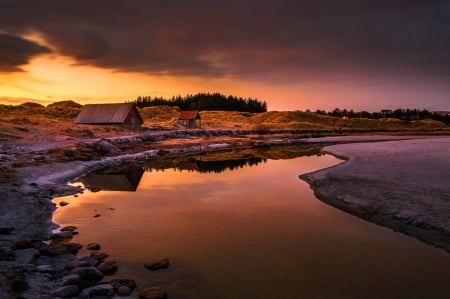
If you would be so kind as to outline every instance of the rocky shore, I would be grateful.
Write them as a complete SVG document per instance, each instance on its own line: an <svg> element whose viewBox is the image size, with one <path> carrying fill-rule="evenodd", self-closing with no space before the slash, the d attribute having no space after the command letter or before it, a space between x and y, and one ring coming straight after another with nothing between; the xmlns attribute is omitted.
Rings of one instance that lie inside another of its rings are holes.
<svg viewBox="0 0 450 299"><path fill-rule="evenodd" d="M370 221L414 237L420 240L450 252L450 142L449 136L440 138L422 139L368 143L342 144L325 147L324 151L348 160L337 166L300 176L310 184L316 196L323 201L338 208Z"/></svg>
<svg viewBox="0 0 450 299"><path fill-rule="evenodd" d="M97 249L92 250L91 255L84 257L77 257L77 250L90 244L72 244L69 237L78 231L72 227L60 228L58 234L53 232L58 226L51 221L55 206L51 201L53 197L81 192L80 188L66 185L67 182L83 174L112 165L132 161L158 159L195 153L199 154L262 146L322 144L367 141L409 139L413 136L353 136L318 139L307 135L294 135L281 132L267 136L234 131L206 131L199 130L192 132L166 132L84 140L76 140L72 142L38 144L4 145L0 146L0 165L1 169L0 184L0 211L2 216L0 220L0 298L50 298L55 297L70 298L74 297L83 298L118 295L125 296L128 291L132 292L135 287L134 283L126 278L107 282L107 277L117 265ZM333 194L346 194L351 186L347 185L347 189L338 188L340 177L333 174L322 177L322 171L302 177L312 184L318 197L326 201ZM140 298L164 298L168 295L156 286L148 286ZM347 152L340 152L331 147L326 149L337 155L350 156ZM429 222L421 221L421 226L428 228ZM366 215L378 215L372 211L362 213ZM410 215L409 222L415 221L414 215ZM357 215L357 210L348 210ZM147 268L153 267L151 262ZM449 138L442 138L443 142ZM428 230L434 232L434 228Z"/></svg>

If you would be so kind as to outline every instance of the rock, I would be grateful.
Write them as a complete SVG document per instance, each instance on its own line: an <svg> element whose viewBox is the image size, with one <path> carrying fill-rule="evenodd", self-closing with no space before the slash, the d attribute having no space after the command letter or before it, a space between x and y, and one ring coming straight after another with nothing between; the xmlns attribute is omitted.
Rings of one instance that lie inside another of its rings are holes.
<svg viewBox="0 0 450 299"><path fill-rule="evenodd" d="M99 265L96 268L105 275L111 275L115 274L118 270L118 268L115 261L107 261L103 262Z"/></svg>
<svg viewBox="0 0 450 299"><path fill-rule="evenodd" d="M101 140L98 144L97 146L103 150L107 151L108 152L114 153L121 152L121 149L118 147L112 144L106 140Z"/></svg>
<svg viewBox="0 0 450 299"><path fill-rule="evenodd" d="M130 288L126 286L120 286L117 290L117 294L121 296L129 296L131 293L132 292Z"/></svg>
<svg viewBox="0 0 450 299"><path fill-rule="evenodd" d="M73 232L78 228L75 226L66 226L62 228L59 230L63 232L65 231L69 231Z"/></svg>
<svg viewBox="0 0 450 299"><path fill-rule="evenodd" d="M72 254L76 255L78 252L78 250L82 248L82 245L77 243L52 243L40 249L40 251L41 255L50 256L56 256L62 254Z"/></svg>
<svg viewBox="0 0 450 299"><path fill-rule="evenodd" d="M59 204L61 206L65 206L69 205L69 203L65 201L60 201Z"/></svg>
<svg viewBox="0 0 450 299"><path fill-rule="evenodd" d="M99 263L103 262L109 255L105 253L101 252L91 252L90 255L90 257L98 261L99 261Z"/></svg>
<svg viewBox="0 0 450 299"><path fill-rule="evenodd" d="M100 250L101 247L100 244L96 243L90 243L87 245L87 249L92 250Z"/></svg>
<svg viewBox="0 0 450 299"><path fill-rule="evenodd" d="M5 235L10 235L14 229L14 227L10 226L6 226L4 227L0 227L0 234Z"/></svg>
<svg viewBox="0 0 450 299"><path fill-rule="evenodd" d="M51 237L52 240L61 239L69 239L73 237L73 232L71 231L61 231L63 232L52 233L50 237Z"/></svg>
<svg viewBox="0 0 450 299"><path fill-rule="evenodd" d="M81 264L84 264L86 266L96 266L100 264L100 262L99 260L89 256L85 256L81 258L80 259L80 267L82 266Z"/></svg>
<svg viewBox="0 0 450 299"><path fill-rule="evenodd" d="M103 274L97 269L93 267L79 267L81 268L77 268L71 271L71 274L76 274L80 275L81 278L85 280L95 281L99 281L103 278Z"/></svg>
<svg viewBox="0 0 450 299"><path fill-rule="evenodd" d="M96 214L92 217L97 218L101 216L101 214Z"/></svg>
<svg viewBox="0 0 450 299"><path fill-rule="evenodd" d="M89 297L100 296L111 296L114 294L114 290L112 286L108 284L102 284L93 287L88 291Z"/></svg>
<svg viewBox="0 0 450 299"><path fill-rule="evenodd" d="M80 285L81 280L81 276L78 274L71 274L64 276L62 279L62 284L63 286L74 285Z"/></svg>
<svg viewBox="0 0 450 299"><path fill-rule="evenodd" d="M166 259L161 259L160 261L156 261L151 263L146 263L145 262L144 267L153 271L159 270L161 269L165 269L169 267L170 263L169 264L169 259L165 258Z"/></svg>
<svg viewBox="0 0 450 299"><path fill-rule="evenodd" d="M82 259L75 259L66 263L66 268L67 270L71 270L78 267L89 267L93 265L94 264L88 263L90 262Z"/></svg>
<svg viewBox="0 0 450 299"><path fill-rule="evenodd" d="M51 299L53 298L49 295L43 294L39 294L41 295L37 295L35 299Z"/></svg>
<svg viewBox="0 0 450 299"><path fill-rule="evenodd" d="M11 248L13 250L17 250L24 249L33 248L35 247L33 243L29 240L17 240L12 243Z"/></svg>
<svg viewBox="0 0 450 299"><path fill-rule="evenodd" d="M51 274L55 273L55 269L50 265L40 265L36 267L36 270L39 272L43 273L47 273Z"/></svg>
<svg viewBox="0 0 450 299"><path fill-rule="evenodd" d="M115 279L110 282L110 283L114 288L117 291L120 287L125 286L129 288L131 290L135 289L137 286L136 282L134 280L128 279Z"/></svg>
<svg viewBox="0 0 450 299"><path fill-rule="evenodd" d="M165 299L167 296L166 292L162 289L159 287L149 287L144 289L139 293L139 297L142 299Z"/></svg>
<svg viewBox="0 0 450 299"><path fill-rule="evenodd" d="M80 290L80 289L78 285L68 285L58 289L54 292L54 296L57 297L66 298L70 298L75 297L79 294Z"/></svg>

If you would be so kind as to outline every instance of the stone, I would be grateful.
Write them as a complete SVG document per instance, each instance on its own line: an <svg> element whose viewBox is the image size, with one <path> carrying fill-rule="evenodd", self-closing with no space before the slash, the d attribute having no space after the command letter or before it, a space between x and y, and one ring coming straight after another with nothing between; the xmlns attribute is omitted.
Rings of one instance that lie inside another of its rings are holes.
<svg viewBox="0 0 450 299"><path fill-rule="evenodd" d="M108 284L100 284L102 285L97 285L91 288L90 289L88 293L89 295L89 297L100 296L111 296L114 294L114 290L112 286Z"/></svg>
<svg viewBox="0 0 450 299"><path fill-rule="evenodd" d="M110 282L110 283L114 288L114 289L118 290L120 287L125 286L129 288L131 290L135 289L137 286L136 282L134 280L128 279L115 279Z"/></svg>
<svg viewBox="0 0 450 299"><path fill-rule="evenodd" d="M50 265L40 265L36 267L36 270L39 272L43 273L47 273L51 274L55 273L55 269Z"/></svg>
<svg viewBox="0 0 450 299"><path fill-rule="evenodd" d="M40 249L40 251L41 255L48 256L56 256L62 254L72 254L76 255L78 252L82 247L82 245L77 243L52 243L50 244L45 246Z"/></svg>
<svg viewBox="0 0 450 299"><path fill-rule="evenodd" d="M91 258L95 259L100 262L103 262L109 255L105 253L101 252L91 252L90 255Z"/></svg>
<svg viewBox="0 0 450 299"><path fill-rule="evenodd" d="M21 268L25 271L23 272L32 273L37 271L37 269L36 265L32 264L25 264L21 266L23 267Z"/></svg>
<svg viewBox="0 0 450 299"><path fill-rule="evenodd" d="M76 274L80 275L81 278L85 280L95 281L99 281L103 278L103 274L97 269L94 267L79 267L81 268L77 268L71 271L71 274Z"/></svg>
<svg viewBox="0 0 450 299"><path fill-rule="evenodd" d="M97 218L101 216L101 214L96 214L92 217Z"/></svg>
<svg viewBox="0 0 450 299"><path fill-rule="evenodd" d="M139 293L139 297L142 299L163 299L167 298L167 295L165 291L159 287L148 287L144 289Z"/></svg>
<svg viewBox="0 0 450 299"><path fill-rule="evenodd" d="M126 286L120 286L117 290L117 294L121 296L129 296L131 293L132 292L130 288Z"/></svg>
<svg viewBox="0 0 450 299"><path fill-rule="evenodd" d="M154 271L168 268L170 264L169 259L165 258L158 261L153 262L144 264L144 267L150 270Z"/></svg>
<svg viewBox="0 0 450 299"><path fill-rule="evenodd" d="M99 265L96 268L105 275L111 275L115 274L118 270L118 268L115 261L107 261L103 262Z"/></svg>
<svg viewBox="0 0 450 299"><path fill-rule="evenodd" d="M96 243L89 243L86 248L89 250L100 250L101 248L100 244Z"/></svg>
<svg viewBox="0 0 450 299"><path fill-rule="evenodd" d="M52 240L63 239L69 239L73 237L73 232L71 231L61 231L63 232L52 233L50 237L51 237Z"/></svg>
<svg viewBox="0 0 450 299"><path fill-rule="evenodd" d="M74 232L77 228L76 226L66 226L62 228L61 227L60 231L70 231Z"/></svg>
<svg viewBox="0 0 450 299"><path fill-rule="evenodd" d="M86 265L87 266L96 266L100 264L100 261L92 257L88 256L83 256L85 257L80 258L80 263L82 263ZM80 265L81 267L81 264Z"/></svg>
<svg viewBox="0 0 450 299"><path fill-rule="evenodd" d="M81 276L78 274L71 274L64 276L62 279L62 284L63 286L74 285L80 285L81 280Z"/></svg>
<svg viewBox="0 0 450 299"><path fill-rule="evenodd" d="M68 285L60 288L55 291L54 294L55 297L68 298L76 297L79 294L80 290L79 286L77 285Z"/></svg>
<svg viewBox="0 0 450 299"><path fill-rule="evenodd" d="M63 207L64 206L70 205L69 204L69 203L65 201L61 201L60 200L59 205Z"/></svg>
<svg viewBox="0 0 450 299"><path fill-rule="evenodd" d="M29 240L16 240L12 243L11 248L13 250L17 250L24 249L33 248L35 247L33 243Z"/></svg>

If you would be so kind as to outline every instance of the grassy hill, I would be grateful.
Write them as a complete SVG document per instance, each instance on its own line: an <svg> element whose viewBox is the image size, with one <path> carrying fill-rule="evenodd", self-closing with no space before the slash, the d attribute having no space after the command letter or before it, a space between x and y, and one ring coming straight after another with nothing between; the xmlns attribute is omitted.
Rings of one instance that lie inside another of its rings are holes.
<svg viewBox="0 0 450 299"><path fill-rule="evenodd" d="M439 132L450 133L448 126L443 123L429 119L409 121L389 118L383 118L378 120L361 118L342 119L342 118L297 111L288 111L278 112L274 111L262 113L211 111L201 111L202 129L211 129L256 130L260 131L275 130L331 130L338 133L367 132L392 132L396 131L411 132ZM25 103L17 106L5 105L0 105L0 141L25 140L29 141L52 140L63 140L73 138L100 136L111 136L128 132L119 126L105 126L77 125L73 124L73 120L81 110L82 106L72 101L63 101L51 104L46 107L35 103ZM144 121L144 127L160 127L168 129L176 129L177 120L180 111L179 107L159 106L138 109Z"/></svg>

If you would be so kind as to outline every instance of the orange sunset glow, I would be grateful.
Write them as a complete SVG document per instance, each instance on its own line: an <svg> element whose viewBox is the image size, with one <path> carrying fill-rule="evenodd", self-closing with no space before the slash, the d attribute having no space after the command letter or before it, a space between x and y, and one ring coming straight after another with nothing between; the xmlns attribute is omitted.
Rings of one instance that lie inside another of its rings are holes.
<svg viewBox="0 0 450 299"><path fill-rule="evenodd" d="M29 101L45 104L63 100L73 100L82 104L132 101L138 96L166 97L204 92L218 92L224 94L256 98L267 102L269 110L293 110L346 108L370 111L403 107L450 111L449 34L445 24L446 1L419 2L391 1L363 1L349 0L340 6L329 0L314 1L214 2L200 1L187 4L182 1L173 1L169 3L88 1L69 3L58 1L4 1L0 2L0 104L18 104Z"/></svg>

